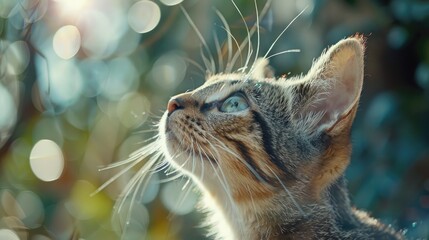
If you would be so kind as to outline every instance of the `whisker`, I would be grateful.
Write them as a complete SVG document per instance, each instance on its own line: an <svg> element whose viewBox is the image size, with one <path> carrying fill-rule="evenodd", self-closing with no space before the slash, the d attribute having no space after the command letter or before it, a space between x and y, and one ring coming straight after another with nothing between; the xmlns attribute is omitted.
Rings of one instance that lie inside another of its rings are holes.
<svg viewBox="0 0 429 240"><path fill-rule="evenodd" d="M133 135L144 133L147 133L158 132L158 129L148 129L144 130L138 130L131 133Z"/></svg>
<svg viewBox="0 0 429 240"><path fill-rule="evenodd" d="M208 135L216 141L220 143L222 145L215 145L232 155L236 158L247 167L255 177L260 181L264 183L268 184L257 172L249 163L240 156L227 147L224 143L212 135L213 134L208 133ZM210 141L209 142L211 145Z"/></svg>
<svg viewBox="0 0 429 240"><path fill-rule="evenodd" d="M234 202L232 197L231 194L232 192L225 175L221 167L220 162L221 161L216 160L216 161L218 164L219 168L218 168L221 174L222 178L220 177L218 172L212 162L210 160L209 162L213 169L213 170L226 194L231 204L231 206L234 206ZM211 147L211 149L215 151L217 156L219 157L220 156L218 151L215 148ZM214 159L217 159L210 150L208 150ZM199 151L199 152L201 159L203 159L200 148ZM208 158L209 158L205 152L203 150L202 153Z"/></svg>
<svg viewBox="0 0 429 240"><path fill-rule="evenodd" d="M265 58L268 59L269 59L276 56L287 53L299 53L302 51L299 49L289 49L291 50L287 50L276 53L271 55Z"/></svg>
<svg viewBox="0 0 429 240"><path fill-rule="evenodd" d="M254 0L255 9L256 15L256 22L255 24L257 32L257 46L254 60L252 66L250 70L250 72L253 72L254 66L256 61L259 56L260 42L260 36L259 17L258 6L256 0Z"/></svg>
<svg viewBox="0 0 429 240"><path fill-rule="evenodd" d="M241 63L242 61L242 51L239 44L238 43L237 39L234 36L229 30L222 27L226 32L228 34L229 38L232 38L237 47L238 50L237 50L239 53ZM227 67L226 65L225 72L228 73L232 72L232 70L235 64L233 64L233 61L229 60L228 59ZM232 47L231 48L232 50Z"/></svg>
<svg viewBox="0 0 429 240"><path fill-rule="evenodd" d="M122 194L121 198L122 198L117 208L116 212L120 212L124 203L125 203L126 198L134 188L134 186L138 183L140 178L145 178L146 174L149 170L155 164L158 159L162 154L161 153L153 156L150 159L133 177L130 182L129 182L125 188L124 192Z"/></svg>
<svg viewBox="0 0 429 240"><path fill-rule="evenodd" d="M239 53L240 51L240 56L242 55L241 53L241 49L239 49L239 45L237 41L231 32L230 29L229 25L224 17L218 9L215 9L215 11L219 18L222 22L223 26L223 28L226 32L228 36L227 38L228 54L227 60L227 64L224 70L226 72L231 72L231 70L229 66L231 61L232 55L232 43L231 38L233 38L237 46Z"/></svg>
<svg viewBox="0 0 429 240"><path fill-rule="evenodd" d="M100 168L99 171L103 171L111 169L130 163L140 159L142 160L148 156L159 150L159 145L158 141L155 141L134 152L130 154L128 158L124 160L118 162L112 163L106 166Z"/></svg>
<svg viewBox="0 0 429 240"><path fill-rule="evenodd" d="M253 26L251 30L250 28L250 32L249 32L246 21L245 22L244 18L242 14L241 16L247 28L248 34L246 39L244 39L239 48L240 49L241 49L249 43L249 47L247 57L246 64L242 65L242 66L238 71L242 70L240 71L244 72L248 67L248 63L253 52L252 49L251 38L256 30L256 25ZM268 0L265 5L262 11L261 10L260 18L263 18L268 11L272 0ZM236 51L236 53L231 61L231 65L234 66L238 57ZM234 0L230 0L232 1Z"/></svg>
<svg viewBox="0 0 429 240"><path fill-rule="evenodd" d="M275 45L277 42L289 27L293 24L295 20L299 18L305 11L308 8L306 7L293 19L292 20L282 31L276 38L269 48L268 50L263 57L264 58L266 58L269 53L270 53L272 49Z"/></svg>
<svg viewBox="0 0 429 240"><path fill-rule="evenodd" d="M246 45L247 43L248 45L247 58L245 63L243 67L246 68L247 68L249 60L251 55L252 45L250 39L251 41L251 36L252 34L250 33L248 25L241 11L236 4L234 0L230 0L239 14L244 24L246 29L247 37L242 43L239 48L240 49ZM237 53L233 56L232 64L234 67L237 57Z"/></svg>
<svg viewBox="0 0 429 240"><path fill-rule="evenodd" d="M146 189L150 181L149 181L152 176L152 174L148 175L150 176L143 175L139 176L137 183L136 183L133 191L134 191L131 197L131 198L127 213L126 214L126 219L124 232L123 236L125 236L125 234L129 225L131 225L129 223L132 215L132 211L134 206L134 202L136 201L136 197L139 190L142 192ZM125 197L125 202L127 197ZM143 183L143 187L142 185Z"/></svg>
<svg viewBox="0 0 429 240"><path fill-rule="evenodd" d="M132 164L131 164L117 173L112 177L105 182L92 193L90 195L91 197L95 195L104 189L113 182L115 181L126 172L128 171L139 163L141 161L136 161Z"/></svg>
<svg viewBox="0 0 429 240"><path fill-rule="evenodd" d="M223 58L219 42L219 39L216 32L214 31L213 30L214 37L213 37L214 39L216 50L218 57L218 66L219 72L222 72L224 67L223 64Z"/></svg>
<svg viewBox="0 0 429 240"><path fill-rule="evenodd" d="M214 73L216 72L215 63L214 64L214 59L206 42L204 38L201 34L201 33L198 29L193 21L185 9L181 4L180 7L180 8L189 23L194 30L198 37L202 43L204 48L207 52L209 56L210 60L209 59L210 64L207 66L211 66L211 72Z"/></svg>
<svg viewBox="0 0 429 240"><path fill-rule="evenodd" d="M196 67L197 67L197 69L201 71L204 76L206 71L199 63L198 63L195 61L187 57L183 57L183 59L191 64Z"/></svg>
<svg viewBox="0 0 429 240"><path fill-rule="evenodd" d="M211 63L210 60L205 56L203 48L200 48L200 53L201 59L202 59L205 66L206 66L206 68L205 72L207 76L207 73L211 74L215 73L215 69L213 67L210 71L211 65L210 67Z"/></svg>

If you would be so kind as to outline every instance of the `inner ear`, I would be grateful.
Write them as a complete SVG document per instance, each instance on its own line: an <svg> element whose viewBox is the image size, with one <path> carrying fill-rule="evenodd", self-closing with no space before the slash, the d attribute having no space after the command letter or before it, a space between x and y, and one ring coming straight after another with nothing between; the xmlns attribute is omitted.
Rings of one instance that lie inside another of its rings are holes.
<svg viewBox="0 0 429 240"><path fill-rule="evenodd" d="M316 61L307 75L307 80L302 84L307 84L309 89L311 89L312 96L308 97L306 102L300 112L300 116L306 116L307 120L309 115L315 117L314 121L311 125L319 130L331 131L341 120L349 116L352 111L357 105L359 100L363 79L363 56L364 50L363 41L355 38L350 38L341 41L332 47Z"/></svg>

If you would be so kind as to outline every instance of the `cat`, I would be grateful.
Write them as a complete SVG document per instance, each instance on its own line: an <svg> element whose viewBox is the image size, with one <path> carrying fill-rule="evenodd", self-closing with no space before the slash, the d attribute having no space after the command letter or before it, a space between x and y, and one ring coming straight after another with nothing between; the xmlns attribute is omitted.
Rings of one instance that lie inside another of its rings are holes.
<svg viewBox="0 0 429 240"><path fill-rule="evenodd" d="M241 70L208 75L204 84L195 90L180 94L171 98L159 123L158 134L155 141L132 155L125 163L136 162L122 171L117 176L134 166L138 160L153 155L124 191L124 198L115 206L118 213L124 208L125 199L134 191L147 183L146 178L151 169L166 168L157 160L162 157L177 171L189 177L198 187L202 193L202 211L207 211L207 224L211 228L209 235L219 239L405 239L402 233L370 217L366 212L355 209L349 199L344 172L350 160L351 150L350 131L357 110L363 82L365 39L361 34L341 40L323 52L313 64L307 74L290 78L281 77L276 78L267 58L258 58L246 71L249 57ZM113 181L115 177L103 185L100 189Z"/></svg>
<svg viewBox="0 0 429 240"><path fill-rule="evenodd" d="M306 75L290 78L273 78L267 59L259 59L248 73L217 74L210 76L202 86L194 90L172 97L160 122L159 133L165 155L172 165L191 178L203 192L213 232L218 239L403 239L402 234L368 216L365 212L357 210L352 207L348 196L344 172L350 160L351 149L350 136L351 126L357 110L363 79L365 40L358 35L340 41L325 52L316 60Z"/></svg>

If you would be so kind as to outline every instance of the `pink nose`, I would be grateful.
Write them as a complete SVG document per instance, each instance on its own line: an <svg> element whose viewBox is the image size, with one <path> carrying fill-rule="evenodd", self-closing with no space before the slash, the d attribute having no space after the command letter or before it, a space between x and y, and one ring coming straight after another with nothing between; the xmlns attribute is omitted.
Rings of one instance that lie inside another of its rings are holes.
<svg viewBox="0 0 429 240"><path fill-rule="evenodd" d="M167 110L169 114L170 114L176 110L179 109L183 108L183 104L181 102L183 101L179 98L173 98L171 99L170 99L167 105Z"/></svg>

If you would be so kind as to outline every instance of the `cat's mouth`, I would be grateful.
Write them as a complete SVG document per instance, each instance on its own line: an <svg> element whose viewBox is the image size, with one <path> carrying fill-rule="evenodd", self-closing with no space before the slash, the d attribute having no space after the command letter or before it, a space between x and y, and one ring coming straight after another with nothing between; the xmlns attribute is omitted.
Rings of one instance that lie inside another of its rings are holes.
<svg viewBox="0 0 429 240"><path fill-rule="evenodd" d="M199 159L203 161L210 161L212 164L217 165L217 161L212 152L214 150L209 150L207 146L208 140L204 138L204 134L200 127L201 123L198 123L191 118L183 114L178 114L169 115L165 114L163 122L164 126L160 133L164 135L164 137L168 152L172 159L178 163L183 163L192 159Z"/></svg>

